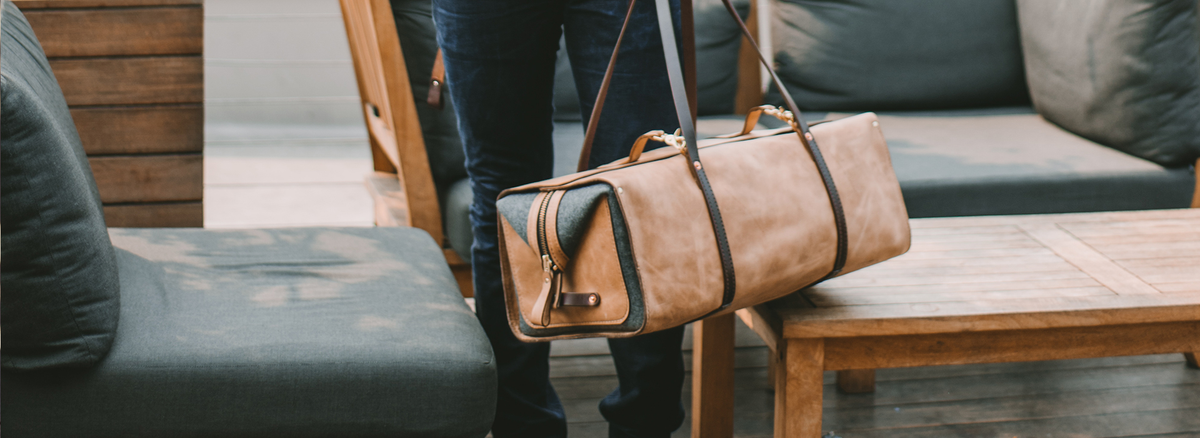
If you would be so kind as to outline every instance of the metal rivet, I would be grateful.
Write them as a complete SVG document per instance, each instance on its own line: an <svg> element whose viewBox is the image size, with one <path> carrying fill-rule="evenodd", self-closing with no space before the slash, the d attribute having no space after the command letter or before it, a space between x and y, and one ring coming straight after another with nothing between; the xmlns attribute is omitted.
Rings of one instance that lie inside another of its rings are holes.
<svg viewBox="0 0 1200 438"><path fill-rule="evenodd" d="M878 121L873 121L872 124L874 127L878 127L879 125Z"/></svg>
<svg viewBox="0 0 1200 438"><path fill-rule="evenodd" d="M807 140L812 141L813 139L813 137L811 133L805 133L805 137Z"/></svg>
<svg viewBox="0 0 1200 438"><path fill-rule="evenodd" d="M588 300L589 304L594 305L597 303L598 299L598 297L594 294L593 294L589 296Z"/></svg>
<svg viewBox="0 0 1200 438"><path fill-rule="evenodd" d="M617 189L617 193L619 194L623 194L624 191L622 187L618 187Z"/></svg>
<svg viewBox="0 0 1200 438"><path fill-rule="evenodd" d="M548 278L544 278L544 283L549 283L550 281L550 279Z"/></svg>
<svg viewBox="0 0 1200 438"><path fill-rule="evenodd" d="M700 170L702 167L701 163L699 161L695 161L693 162L693 166L696 170Z"/></svg>

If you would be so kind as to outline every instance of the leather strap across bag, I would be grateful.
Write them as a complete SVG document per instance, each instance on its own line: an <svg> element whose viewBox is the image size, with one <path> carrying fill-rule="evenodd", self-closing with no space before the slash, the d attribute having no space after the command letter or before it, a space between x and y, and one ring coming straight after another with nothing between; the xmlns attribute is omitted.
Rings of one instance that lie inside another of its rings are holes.
<svg viewBox="0 0 1200 438"><path fill-rule="evenodd" d="M773 71L771 77L785 99L788 110L765 106L752 109L741 132L698 142L684 86L668 0L655 0L669 77L680 128L675 134L654 131L638 137L628 157L585 172L588 154L621 42L619 37L590 120L579 173L506 190L498 198L500 254L508 319L513 333L524 342L587 337L628 337L657 331L776 299L827 279L904 254L911 243L908 218L879 122L872 112L809 126ZM780 129L751 131L762 114L780 118L789 125ZM752 43L752 37L728 0L724 4ZM650 140L671 146L642 153Z"/></svg>

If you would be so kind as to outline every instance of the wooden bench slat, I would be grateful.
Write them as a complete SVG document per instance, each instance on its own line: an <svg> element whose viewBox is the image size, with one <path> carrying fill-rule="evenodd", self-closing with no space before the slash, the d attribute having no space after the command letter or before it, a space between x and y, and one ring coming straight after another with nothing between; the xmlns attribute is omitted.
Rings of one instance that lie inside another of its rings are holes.
<svg viewBox="0 0 1200 438"><path fill-rule="evenodd" d="M778 312L783 323L784 337L817 337L882 336L898 334L919 334L1102 325L1194 320L1200 313L1200 294L1157 294L1151 295L1034 298L1022 300L903 304L863 306L845 306L809 309L788 309L771 306L772 311Z"/></svg>
<svg viewBox="0 0 1200 438"><path fill-rule="evenodd" d="M905 260L956 260L976 258L1010 257L1017 256L1043 256L1047 255L1054 256L1053 252L1043 247L1032 247L1026 248L984 249L972 249L948 251L908 253L903 256Z"/></svg>
<svg viewBox="0 0 1200 438"><path fill-rule="evenodd" d="M204 132L203 128L204 110L200 103L175 106L124 107L87 107L71 109L71 114L81 139L85 152L91 155L154 153L201 153L204 147Z"/></svg>
<svg viewBox="0 0 1200 438"><path fill-rule="evenodd" d="M973 258L965 258L945 260L932 260L910 259L902 256L888 261L885 265L878 265L863 269L877 269L881 270L915 268L941 267L948 268L983 266L1026 265L1030 264L1063 262L1062 258L1051 253L1020 256L983 257Z"/></svg>
<svg viewBox="0 0 1200 438"><path fill-rule="evenodd" d="M992 332L845 338L825 338L825 370L890 368L914 366L949 365L1105 357L1174 353L1200 349L1196 341L1200 336L1200 321L1189 321L1143 324L1130 324L1127 330L1121 330L1117 327L1074 327L1046 330L996 331Z"/></svg>
<svg viewBox="0 0 1200 438"><path fill-rule="evenodd" d="M90 157L89 160L102 200L106 204L119 203L166 201L201 201L203 196L203 157L199 154L181 154L177 155L112 156Z"/></svg>
<svg viewBox="0 0 1200 438"><path fill-rule="evenodd" d="M966 266L909 267L894 267L889 264L879 265L858 271L873 277L902 276L952 276L994 274L1006 274L1036 272L1069 271L1074 271L1078 270L1075 266L1068 263L1060 258L1056 257L1041 263L1019 263Z"/></svg>
<svg viewBox="0 0 1200 438"><path fill-rule="evenodd" d="M31 10L24 14L34 29L47 57L80 57L144 55L164 55L201 54L203 46L203 10L197 7L181 6L177 7L95 9L76 10L70 9Z"/></svg>
<svg viewBox="0 0 1200 438"><path fill-rule="evenodd" d="M110 227L129 227L133 228L146 227L203 227L203 202L189 202L151 203L104 205L106 224Z"/></svg>
<svg viewBox="0 0 1200 438"><path fill-rule="evenodd" d="M203 103L203 62L201 56L155 56L151 57L57 59L49 61L68 104L72 106L81 105L125 105L171 103Z"/></svg>
<svg viewBox="0 0 1200 438"><path fill-rule="evenodd" d="M1109 223L1120 222L1128 222L1168 224L1173 223L1184 225L1196 221L1197 213L1190 209L1176 209L1172 210L1131 211L1096 213L996 216L959 217L921 219L910 221L915 236L917 230L942 228L1010 226L1018 224L1055 223L1065 227L1081 226L1090 224L1102 227ZM1135 228L1139 225L1128 225Z"/></svg>
<svg viewBox="0 0 1200 438"><path fill-rule="evenodd" d="M941 293L887 294L865 295L845 295L841 294L813 295L808 298L815 304L822 307L874 305L913 303L926 303L995 301L1008 300L1021 300L1033 298L1056 297L1071 297L1113 295L1113 291L1104 287L1096 286L1091 287L1048 289L1033 289L973 292Z"/></svg>
<svg viewBox="0 0 1200 438"><path fill-rule="evenodd" d="M848 287L832 287L825 284L821 284L803 292L804 296L811 297L826 295L842 295L846 296L861 295L894 294L939 293L955 293L989 291L1024 290L1034 289L1047 290L1082 287L1094 287L1103 285L1090 278L1078 278L1074 279L1003 281L954 284L933 284L906 286Z"/></svg>
<svg viewBox="0 0 1200 438"><path fill-rule="evenodd" d="M822 286L831 288L848 287L866 287L933 285L940 284L985 283L1013 281L1075 279L1085 279L1090 278L1087 274L1076 269L1051 272L1036 272L1032 273L967 275L959 276L952 275L930 276L884 276L880 277L852 276L843 277L825 282Z"/></svg>
<svg viewBox="0 0 1200 438"><path fill-rule="evenodd" d="M1046 224L1044 225L1027 225L1021 227L1027 233L1090 276L1111 289L1118 294L1158 294L1159 291L1107 258L1091 246L1087 245L1056 225Z"/></svg>
<svg viewBox="0 0 1200 438"><path fill-rule="evenodd" d="M939 242L919 241L914 241L908 253L951 252L955 251L972 250L1008 249L1031 248L1041 248L1039 244L1026 236L1025 238L1005 241L964 241L960 242L952 241Z"/></svg>

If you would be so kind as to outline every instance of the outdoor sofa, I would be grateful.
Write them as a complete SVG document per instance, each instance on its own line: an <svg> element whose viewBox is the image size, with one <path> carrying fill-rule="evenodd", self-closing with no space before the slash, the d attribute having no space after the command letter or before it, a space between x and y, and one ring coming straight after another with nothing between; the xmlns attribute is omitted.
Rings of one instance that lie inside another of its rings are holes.
<svg viewBox="0 0 1200 438"><path fill-rule="evenodd" d="M884 0L757 0L756 8L769 7L775 68L809 121L834 119L865 111L878 112L910 218L1186 208L1191 204L1197 183L1193 167L1200 155L1200 65L1195 22L1200 3L1194 0L1148 1L989 0L900 2ZM472 199L451 107L438 111L424 103L436 46L426 0L391 0L439 201L447 245L468 261L472 238L467 212ZM773 86L758 100L739 96L739 81L757 83L758 66L737 68L744 53L740 31L719 0L694 0L699 124L700 137L736 132L749 105L783 103ZM572 173L584 135L575 88L564 48L560 49L556 76L555 175ZM750 0L733 0L743 17L752 18ZM782 126L767 116L759 120L766 127Z"/></svg>
<svg viewBox="0 0 1200 438"><path fill-rule="evenodd" d="M495 408L496 372L492 350L473 313L463 300L438 246L423 230L412 228L307 228L238 230L106 228L95 182L61 90L27 21L10 1L0 4L2 111L2 261L4 430L11 437L379 437L409 436L482 437L489 431Z"/></svg>

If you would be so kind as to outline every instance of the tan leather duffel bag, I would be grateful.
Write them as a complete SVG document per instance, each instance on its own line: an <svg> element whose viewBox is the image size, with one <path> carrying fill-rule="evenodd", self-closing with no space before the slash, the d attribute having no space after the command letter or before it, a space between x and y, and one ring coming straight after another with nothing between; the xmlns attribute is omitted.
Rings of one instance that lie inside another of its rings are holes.
<svg viewBox="0 0 1200 438"><path fill-rule="evenodd" d="M741 133L697 142L684 88L668 2L656 0L667 66L681 128L675 136L653 131L636 140L629 157L599 168L507 190L498 199L500 253L509 324L518 339L533 341L586 337L628 337L682 325L695 320L776 299L825 279L893 258L909 249L910 237L907 214L877 117L870 113L808 126L773 71L772 77L791 111L760 106L751 112ZM584 152L585 159L617 56L615 49L592 116ZM751 131L762 113L781 118L790 126L773 130ZM642 153L647 141L661 141L673 146ZM727 0L732 17L742 23Z"/></svg>

